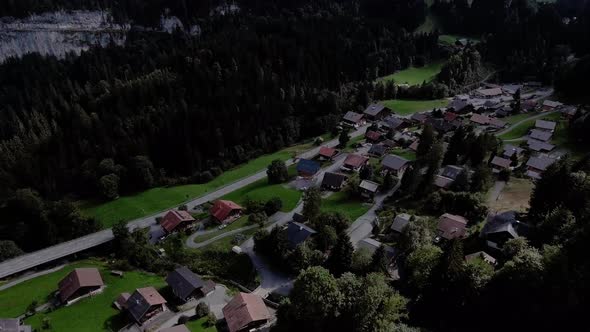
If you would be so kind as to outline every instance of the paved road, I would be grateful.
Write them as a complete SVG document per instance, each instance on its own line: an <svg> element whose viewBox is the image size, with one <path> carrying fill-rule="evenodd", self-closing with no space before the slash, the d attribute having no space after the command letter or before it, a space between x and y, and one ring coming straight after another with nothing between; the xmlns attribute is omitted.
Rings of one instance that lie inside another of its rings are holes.
<svg viewBox="0 0 590 332"><path fill-rule="evenodd" d="M498 136L502 135L511 131L516 127L528 121L533 120L534 120L559 112L558 110L555 111L545 112L526 118L511 125L507 128L498 132L494 135Z"/></svg>
<svg viewBox="0 0 590 332"><path fill-rule="evenodd" d="M110 228L89 235L34 252L0 263L0 279L35 267L97 246L108 242L113 239L113 234ZM250 184L266 177L266 169L257 173L220 188L203 196L185 203L190 210L196 206L219 198ZM163 211L159 213L134 220L128 223L130 229L141 228L145 228L155 224L155 218L162 215L167 211ZM310 158L318 154L320 147L316 147L299 155L298 158ZM350 137L357 137L363 135L368 127L368 124L350 133ZM321 145L332 147L338 145L338 140L334 139ZM294 161L288 160L286 165L292 165Z"/></svg>
<svg viewBox="0 0 590 332"><path fill-rule="evenodd" d="M30 273L22 276L18 278L4 284L0 285L0 291L4 290L19 284L26 281L33 279L37 277L52 273L60 270L64 268L66 265L60 265L49 269L33 273Z"/></svg>

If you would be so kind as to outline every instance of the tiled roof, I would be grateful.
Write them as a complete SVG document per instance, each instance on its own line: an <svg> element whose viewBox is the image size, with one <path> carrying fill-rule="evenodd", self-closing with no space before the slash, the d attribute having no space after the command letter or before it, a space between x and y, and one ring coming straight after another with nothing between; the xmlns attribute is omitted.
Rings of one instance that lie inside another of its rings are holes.
<svg viewBox="0 0 590 332"><path fill-rule="evenodd" d="M101 277L99 270L95 268L78 268L68 274L65 278L60 281L58 285L59 289L59 296L62 302L69 300L71 296L75 294L80 288L87 287L100 287L105 285Z"/></svg>
<svg viewBox="0 0 590 332"><path fill-rule="evenodd" d="M237 204L231 201L225 200L217 200L214 204L210 212L217 220L222 221L226 219L230 214L234 210L242 210L243 208Z"/></svg>
<svg viewBox="0 0 590 332"><path fill-rule="evenodd" d="M195 220L187 211L177 210L169 210L163 218L161 225L167 232L171 232L183 222L191 222Z"/></svg>
<svg viewBox="0 0 590 332"><path fill-rule="evenodd" d="M235 332L241 330L252 322L263 321L270 319L271 316L261 297L255 294L239 293L222 309L225 318L230 332Z"/></svg>

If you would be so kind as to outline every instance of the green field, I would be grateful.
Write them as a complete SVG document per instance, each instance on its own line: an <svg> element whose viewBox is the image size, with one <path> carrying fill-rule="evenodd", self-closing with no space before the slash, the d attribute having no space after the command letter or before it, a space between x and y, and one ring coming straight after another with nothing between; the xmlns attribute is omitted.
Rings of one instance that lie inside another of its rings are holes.
<svg viewBox="0 0 590 332"><path fill-rule="evenodd" d="M449 103L448 99L428 100L409 100L395 99L393 100L387 100L383 101L383 104L393 110L394 113L400 115L408 115L419 112L429 111L435 108L442 108L446 107Z"/></svg>
<svg viewBox="0 0 590 332"><path fill-rule="evenodd" d="M351 222L353 222L369 210L369 206L358 200L349 198L347 193L343 192L337 192L322 200L321 211L326 212L339 212L343 214L349 218Z"/></svg>
<svg viewBox="0 0 590 332"><path fill-rule="evenodd" d="M204 235L198 236L194 238L194 242L197 243L205 241L219 235L242 227L249 226L248 220L248 216L244 215L223 229L221 230L217 230L215 231Z"/></svg>
<svg viewBox="0 0 590 332"><path fill-rule="evenodd" d="M526 135L529 131L529 130L533 128L537 119L532 119L525 121L511 129L511 130L497 137L503 140L512 140L520 138ZM560 117L560 113L554 113L541 118L540 119L551 121L557 121ZM524 119L520 119L520 120L514 122L518 122Z"/></svg>
<svg viewBox="0 0 590 332"><path fill-rule="evenodd" d="M227 195L222 197L224 199L231 200L239 204L244 204L248 198L253 200L266 201L274 197L278 197L282 199L283 205L282 211L290 211L296 206L302 194L300 191L287 187L287 184L276 184L272 185L268 184L268 180L265 178L232 192Z"/></svg>
<svg viewBox="0 0 590 332"><path fill-rule="evenodd" d="M390 75L380 78L380 80L384 81L388 81L392 80L396 83L399 84L418 85L424 82L429 82L435 79L437 74L441 71L442 68L445 63L444 61L436 61L426 65L423 67L412 67L402 70Z"/></svg>
<svg viewBox="0 0 590 332"><path fill-rule="evenodd" d="M472 42L473 43L478 43L480 40L476 38L466 37L468 36L456 35L444 34L439 36L439 42L442 44L450 45L454 45L457 40L460 39L466 39Z"/></svg>
<svg viewBox="0 0 590 332"><path fill-rule="evenodd" d="M529 117L533 116L535 114L525 113L522 113L518 114L506 117L501 119L503 121L509 124L513 124L528 118Z"/></svg>
<svg viewBox="0 0 590 332"><path fill-rule="evenodd" d="M185 324L189 329L192 332L216 332L217 330L215 326L207 327L206 322L207 317L204 317L197 320L190 321Z"/></svg>
<svg viewBox="0 0 590 332"><path fill-rule="evenodd" d="M263 170L275 159L287 160L292 157L292 153L298 153L312 148L312 143L307 143L286 149L254 159L245 164L225 172L208 183L168 187L158 187L130 196L122 197L114 201L104 203L88 202L80 204L80 208L85 215L95 217L105 227L110 227L120 220L128 221L162 211L179 205L193 198L201 196L207 193Z"/></svg>

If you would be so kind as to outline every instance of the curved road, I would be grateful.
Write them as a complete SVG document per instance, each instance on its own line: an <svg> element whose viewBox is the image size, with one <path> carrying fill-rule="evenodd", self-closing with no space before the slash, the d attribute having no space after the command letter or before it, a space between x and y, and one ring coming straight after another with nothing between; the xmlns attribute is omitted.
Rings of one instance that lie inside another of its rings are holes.
<svg viewBox="0 0 590 332"><path fill-rule="evenodd" d="M61 258L92 248L110 241L114 238L111 229L107 229L31 253L26 254L0 263L0 279L7 277L12 275ZM198 198L192 200L185 203L189 209L209 201L215 200L234 191L266 177L266 169L218 189ZM145 228L155 224L155 218L159 216L163 216L168 209L158 213L131 221L127 224L130 229ZM298 158L311 158L319 153L320 147L316 147L299 155ZM350 137L357 137L363 135L369 126L365 125L350 133ZM321 145L333 147L339 143L337 138ZM294 165L294 160L286 160L287 165Z"/></svg>
<svg viewBox="0 0 590 332"><path fill-rule="evenodd" d="M526 118L515 123L511 125L507 128L501 131L495 133L496 137L502 135L511 131L516 127L526 122L531 120L535 120L558 112L560 111L556 110L554 111L546 112L542 113Z"/></svg>

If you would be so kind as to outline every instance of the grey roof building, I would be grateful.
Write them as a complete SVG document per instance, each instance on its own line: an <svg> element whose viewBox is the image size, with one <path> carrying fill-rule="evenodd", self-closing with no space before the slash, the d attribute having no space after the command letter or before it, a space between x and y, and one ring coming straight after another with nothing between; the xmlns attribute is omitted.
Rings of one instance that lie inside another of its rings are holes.
<svg viewBox="0 0 590 332"><path fill-rule="evenodd" d="M401 213L396 216L391 226L391 229L396 232L401 233L405 227L409 224L411 217L410 215L405 213Z"/></svg>
<svg viewBox="0 0 590 332"><path fill-rule="evenodd" d="M182 266L169 273L166 279L167 284L171 287L172 291L176 297L183 301L186 301L192 298L198 298L206 295L214 289L214 283L212 287L205 282L200 277L185 266Z"/></svg>
<svg viewBox="0 0 590 332"><path fill-rule="evenodd" d="M513 211L510 211L492 216L490 216L481 231L480 236L486 240L489 247L500 250L506 241L519 237L519 234L516 228L519 224L516 213Z"/></svg>
<svg viewBox="0 0 590 332"><path fill-rule="evenodd" d="M342 187L347 177L345 175L337 173L327 172L326 172L323 177L321 185L322 190L340 190Z"/></svg>
<svg viewBox="0 0 590 332"><path fill-rule="evenodd" d="M531 129L530 138L531 138L545 142L549 141L550 140L552 136L552 132L543 130L533 129L532 131Z"/></svg>
<svg viewBox="0 0 590 332"><path fill-rule="evenodd" d="M295 222L289 222L287 228L287 238L290 248L294 248L300 245L306 241L306 240L318 232L309 227L303 224Z"/></svg>
<svg viewBox="0 0 590 332"><path fill-rule="evenodd" d="M9 318L11 319L0 319L0 331L3 332L31 332L32 330L31 326L25 325L21 325L20 321L19 319L15 319Z"/></svg>
<svg viewBox="0 0 590 332"><path fill-rule="evenodd" d="M540 120L536 120L535 124L535 128L543 130L547 130L552 132L556 129L557 123L552 121Z"/></svg>
<svg viewBox="0 0 590 332"><path fill-rule="evenodd" d="M393 170L397 171L401 170L408 165L409 161L404 158L401 157L396 155L388 155L383 159L382 164L382 166L387 169L389 170Z"/></svg>
<svg viewBox="0 0 590 332"><path fill-rule="evenodd" d="M154 317L160 313L167 310L166 304L168 302L159 294L155 288L151 287L146 287L144 288L140 288L135 291L127 301L126 306L131 317L140 325Z"/></svg>

